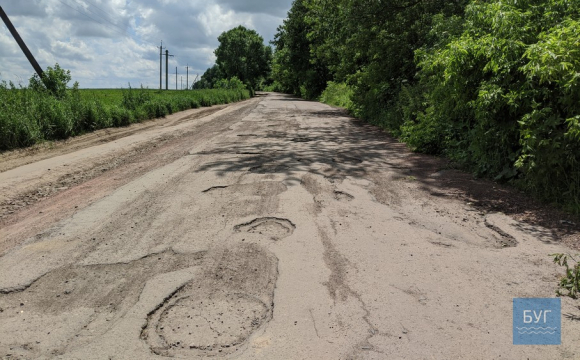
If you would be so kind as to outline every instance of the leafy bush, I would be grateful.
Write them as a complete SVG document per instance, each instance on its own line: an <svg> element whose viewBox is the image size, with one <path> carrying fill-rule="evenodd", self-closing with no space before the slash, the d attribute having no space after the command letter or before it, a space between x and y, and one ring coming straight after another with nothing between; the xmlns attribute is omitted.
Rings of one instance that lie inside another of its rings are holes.
<svg viewBox="0 0 580 360"><path fill-rule="evenodd" d="M239 90L246 90L247 86L239 79L235 76L231 77L233 78L227 79L222 79L218 80L214 86L214 89L218 89Z"/></svg>
<svg viewBox="0 0 580 360"><path fill-rule="evenodd" d="M353 91L346 83L342 83L328 82L327 88L324 90L319 99L319 101L332 105L344 108L351 110L353 107L353 103L351 99Z"/></svg>
<svg viewBox="0 0 580 360"><path fill-rule="evenodd" d="M262 89L263 91L268 92L284 92L285 89L284 88L278 81L274 81L269 85L265 85Z"/></svg>
<svg viewBox="0 0 580 360"><path fill-rule="evenodd" d="M569 254L553 254L554 262L559 265L565 267L566 271L565 275L560 279L559 288L556 292L558 296L567 296L576 299L580 293L580 261L579 263L580 254L575 257Z"/></svg>
<svg viewBox="0 0 580 360"><path fill-rule="evenodd" d="M532 98L526 113L519 119L521 154L515 165L526 175L525 187L546 197L557 201L566 199L570 207L580 211L580 73L580 24L577 20L565 19L539 36L539 41L528 48L525 54L528 63L521 69L527 77L527 84L530 88L521 94Z"/></svg>
<svg viewBox="0 0 580 360"><path fill-rule="evenodd" d="M53 67L48 67L44 72L42 80L38 74L34 74L32 78L30 78L29 87L38 92L44 90L49 92L58 99L64 99L67 95L67 86L72 78L69 70L65 70L60 67L58 63Z"/></svg>
<svg viewBox="0 0 580 360"><path fill-rule="evenodd" d="M109 109L109 113L111 117L113 126L116 127L129 126L134 120L133 113L127 109L119 106L111 106Z"/></svg>
<svg viewBox="0 0 580 360"><path fill-rule="evenodd" d="M548 200L567 204L570 210L580 212L580 143L578 121L580 117L580 43L577 36L580 27L576 19L580 3L576 0L510 1L495 1L488 2L473 1L466 10L462 34L437 46L416 51L425 107L407 119L402 128L403 138L418 149L447 155L481 175L492 176L499 180L509 180Z"/></svg>
<svg viewBox="0 0 580 360"><path fill-rule="evenodd" d="M138 107L141 106L147 102L151 101L152 97L150 92L146 91L142 91L145 89L141 86L141 91L137 91L133 90L129 83L129 89L123 89L122 94L123 94L122 105L125 108L129 110L134 110Z"/></svg>

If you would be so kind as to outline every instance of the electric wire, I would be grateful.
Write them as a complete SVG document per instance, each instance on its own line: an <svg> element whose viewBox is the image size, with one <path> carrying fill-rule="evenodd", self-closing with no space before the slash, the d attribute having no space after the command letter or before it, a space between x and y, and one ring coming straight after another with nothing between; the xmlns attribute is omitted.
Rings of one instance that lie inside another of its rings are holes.
<svg viewBox="0 0 580 360"><path fill-rule="evenodd" d="M123 32L127 31L115 23L114 23L104 16L99 14L91 9L91 7L87 5L87 3L91 4L91 5L112 18L112 16L92 3L86 0L74 0L76 3L82 6L85 5L87 10L93 14L109 23L114 26L118 29Z"/></svg>

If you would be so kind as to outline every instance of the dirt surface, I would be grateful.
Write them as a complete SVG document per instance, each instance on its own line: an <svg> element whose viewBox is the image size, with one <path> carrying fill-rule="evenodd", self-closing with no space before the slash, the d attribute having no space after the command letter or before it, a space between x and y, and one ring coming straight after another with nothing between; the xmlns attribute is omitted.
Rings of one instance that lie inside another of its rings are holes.
<svg viewBox="0 0 580 360"><path fill-rule="evenodd" d="M563 297L562 346L512 346L512 299L518 297L553 297L561 271L548 256L578 246L577 220L537 203L518 192L449 168L443 160L415 154L376 128L352 118L340 110L278 94L262 94L256 98L231 105L184 112L140 125L91 134L52 146L2 154L0 166L0 359L154 359L169 358L313 359L580 359L580 302Z"/></svg>

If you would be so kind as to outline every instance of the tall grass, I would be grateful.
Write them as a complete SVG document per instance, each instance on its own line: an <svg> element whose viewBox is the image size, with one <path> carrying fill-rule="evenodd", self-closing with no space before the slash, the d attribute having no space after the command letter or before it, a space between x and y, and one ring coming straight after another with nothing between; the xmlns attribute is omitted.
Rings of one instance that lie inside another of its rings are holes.
<svg viewBox="0 0 580 360"><path fill-rule="evenodd" d="M189 109L229 103L250 98L250 91L243 89L219 89L159 92L155 90L141 89L111 90L80 90L77 85L61 96L56 96L49 91L35 86L17 87L13 83L0 82L0 150L6 150L33 145L43 141L63 139L103 128L123 126Z"/></svg>
<svg viewBox="0 0 580 360"><path fill-rule="evenodd" d="M353 109L353 103L351 99L353 92L351 87L344 83L336 83L332 81L328 83L327 87L320 96L319 101L327 104L351 110Z"/></svg>

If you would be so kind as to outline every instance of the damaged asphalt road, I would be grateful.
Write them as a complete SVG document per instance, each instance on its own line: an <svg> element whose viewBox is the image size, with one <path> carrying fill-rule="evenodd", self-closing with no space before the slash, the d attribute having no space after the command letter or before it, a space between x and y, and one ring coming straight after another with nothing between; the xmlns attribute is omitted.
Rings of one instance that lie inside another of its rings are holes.
<svg viewBox="0 0 580 360"><path fill-rule="evenodd" d="M216 109L181 113L107 141L82 144L32 162L23 155L22 163L0 173L2 212L0 230L0 359L155 359L170 358L311 359L577 359L580 355L578 303L563 297L563 317L562 346L532 347L512 346L512 299L516 297L553 297L560 271L547 254L568 251L551 229L519 221L503 213L486 210L458 195L460 190L452 180L461 173L442 168L440 160L414 154L376 128L351 118L339 109L278 94L262 94L256 98ZM24 201L44 189L51 195L37 201ZM492 186L475 180L472 186Z"/></svg>

